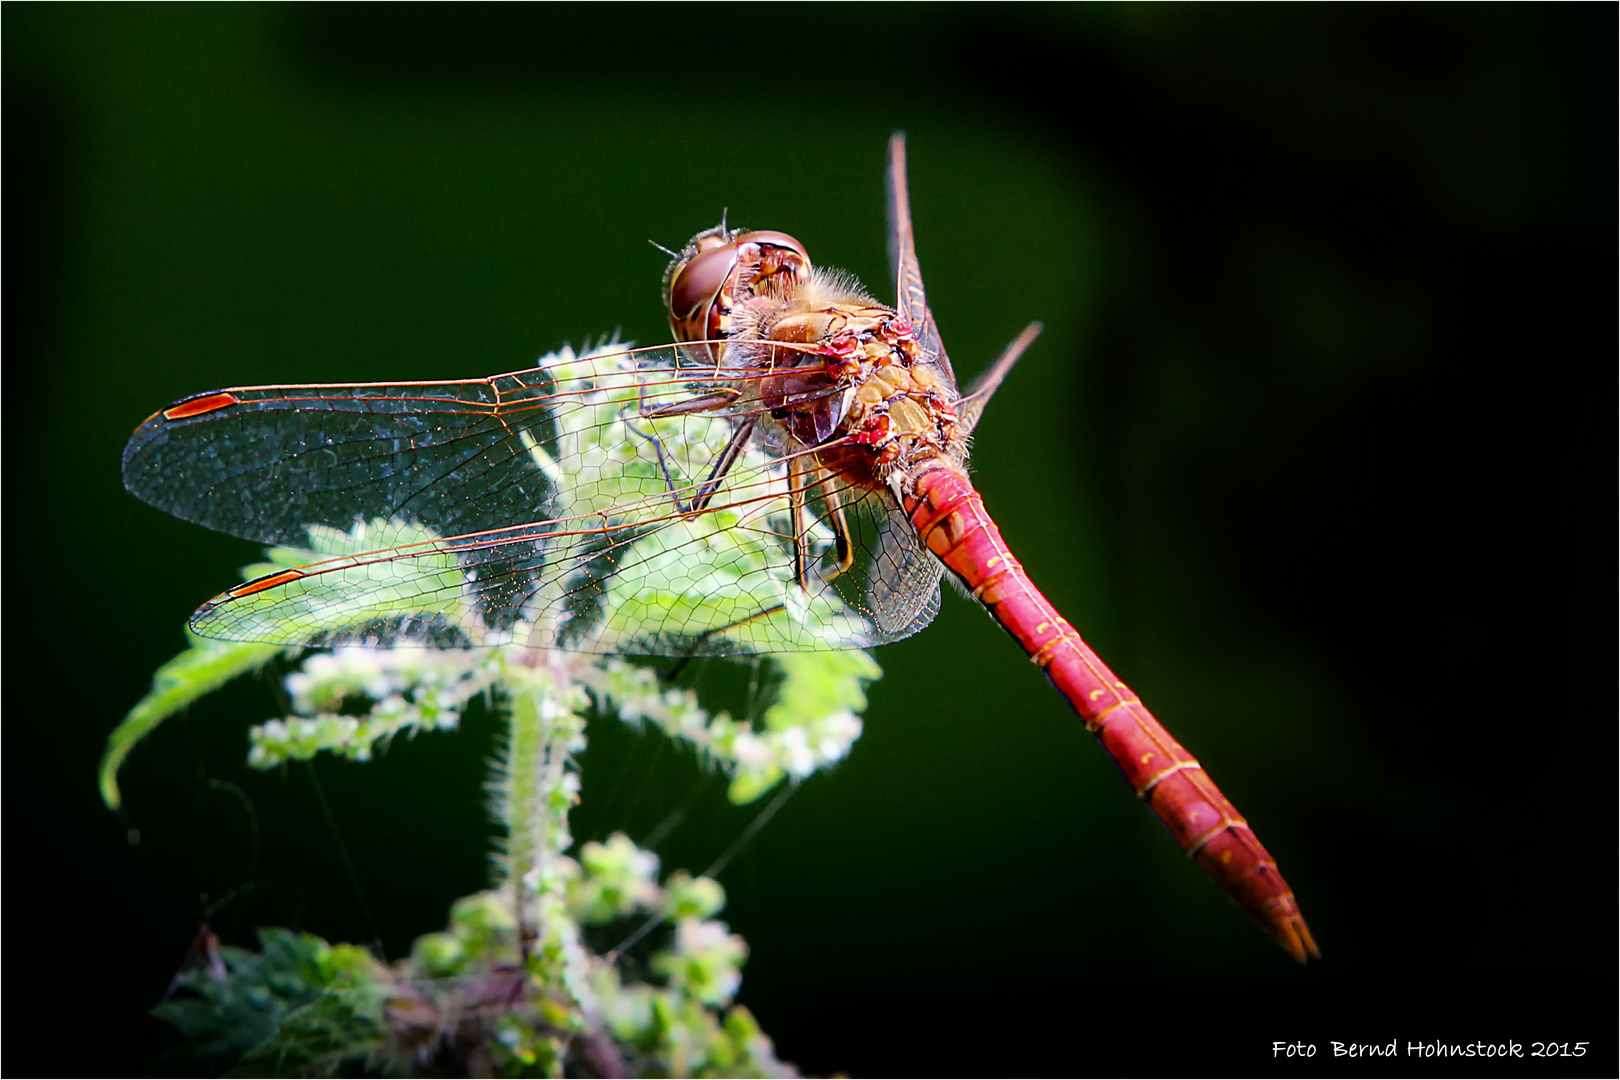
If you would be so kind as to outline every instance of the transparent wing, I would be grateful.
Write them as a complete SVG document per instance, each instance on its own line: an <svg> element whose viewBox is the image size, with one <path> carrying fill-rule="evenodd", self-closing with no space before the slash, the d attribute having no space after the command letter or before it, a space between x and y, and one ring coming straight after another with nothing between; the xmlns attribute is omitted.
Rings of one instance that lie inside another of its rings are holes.
<svg viewBox="0 0 1620 1080"><path fill-rule="evenodd" d="M144 422L125 451L125 480L132 493L182 518L248 538L304 548L323 558L257 579L218 596L193 615L193 629L209 637L306 645L419 642L439 646L472 646L516 641L588 651L654 655L712 655L868 646L903 637L927 624L937 605L939 572L885 492L812 465L820 451L787 448L752 391L758 371L720 369L668 348L561 355L539 368L480 380L416 384L239 388L186 399Z"/></svg>
<svg viewBox="0 0 1620 1080"><path fill-rule="evenodd" d="M310 525L349 530L357 521L402 519L421 524L444 536L506 526L543 515L556 488L529 448L555 443L557 419L583 406L572 392L591 392L593 371L639 362L666 367L679 379L681 359L664 350L617 350L587 361L564 355L558 364L475 380L389 384L267 386L238 388L191 396L146 420L130 438L123 456L124 485L137 497L180 518L247 539L268 543L304 545ZM649 390L650 406L686 393L685 382Z"/></svg>
<svg viewBox="0 0 1620 1080"><path fill-rule="evenodd" d="M909 200L904 133L896 132L889 141L886 180L890 263L895 278L897 312L912 324L924 355L929 356L954 387L956 381L950 361L941 341L927 299L916 251Z"/></svg>

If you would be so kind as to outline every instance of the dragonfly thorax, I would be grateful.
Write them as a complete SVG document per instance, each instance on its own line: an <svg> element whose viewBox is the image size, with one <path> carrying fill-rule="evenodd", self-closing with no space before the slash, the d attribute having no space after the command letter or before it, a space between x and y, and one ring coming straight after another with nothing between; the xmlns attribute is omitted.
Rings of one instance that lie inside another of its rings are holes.
<svg viewBox="0 0 1620 1080"><path fill-rule="evenodd" d="M956 392L920 347L909 324L888 309L859 296L844 302L794 311L795 303L760 327L764 335L757 347L766 366L784 373L767 377L761 384L761 401L801 447L824 446L823 463L848 477L885 483L888 472L896 467L910 467L925 459L943 457L959 464L965 456L965 444L955 410Z"/></svg>
<svg viewBox="0 0 1620 1080"><path fill-rule="evenodd" d="M884 483L895 468L910 469L927 460L943 460L960 467L966 457L966 437L956 411L958 395L947 368L919 342L912 324L866 294L852 276L812 266L803 245L783 232L727 230L723 226L698 234L672 264L666 279L666 300L676 337L718 358L721 367L769 373L756 383L760 404L774 422L783 441L799 448L825 447L821 463L854 481Z"/></svg>

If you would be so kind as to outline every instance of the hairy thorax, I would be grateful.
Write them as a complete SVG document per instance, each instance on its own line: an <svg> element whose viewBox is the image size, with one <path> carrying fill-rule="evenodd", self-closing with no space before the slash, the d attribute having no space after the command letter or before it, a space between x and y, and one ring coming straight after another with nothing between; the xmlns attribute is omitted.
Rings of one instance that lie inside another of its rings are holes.
<svg viewBox="0 0 1620 1080"><path fill-rule="evenodd" d="M721 367L765 374L749 378L776 437L789 450L822 448L816 456L824 466L857 483L888 483L897 470L907 475L926 462L941 462L960 468L966 456L966 439L955 408L959 396L945 368L908 321L870 297L848 276L812 267L800 246L785 234L712 231L698 236L670 270L671 324L685 341L704 340ZM713 280L692 297L691 281L706 274Z"/></svg>

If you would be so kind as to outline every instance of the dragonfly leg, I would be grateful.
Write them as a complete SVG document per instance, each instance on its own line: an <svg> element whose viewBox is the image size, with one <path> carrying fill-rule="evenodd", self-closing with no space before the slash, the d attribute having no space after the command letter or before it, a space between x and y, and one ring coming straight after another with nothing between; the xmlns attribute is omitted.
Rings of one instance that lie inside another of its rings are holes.
<svg viewBox="0 0 1620 1080"><path fill-rule="evenodd" d="M688 515L699 512L705 507L746 442L747 434L736 433L694 498L687 504L683 504L678 494L679 488L670 470L662 442L656 434L638 431L626 421L627 428L653 444L660 468L678 513ZM637 412L638 417L646 421L714 411L734 403L743 393L736 387L721 387L711 392L664 404L651 406L641 400ZM745 425L751 434L753 424L751 420Z"/></svg>
<svg viewBox="0 0 1620 1080"><path fill-rule="evenodd" d="M672 501L678 513L684 515L688 512L680 499L679 490L666 458L663 442L655 432L644 432L637 429L629 420L624 419L625 428L633 434L648 441L654 448L660 473L664 479Z"/></svg>
<svg viewBox="0 0 1620 1080"><path fill-rule="evenodd" d="M846 516L840 495L833 485L834 477L825 470L818 468L819 481L822 485L822 499L830 511L827 520L834 534L837 561L834 566L823 568L820 575L823 581L832 581L850 570L854 562L854 550L850 541Z"/></svg>
<svg viewBox="0 0 1620 1080"><path fill-rule="evenodd" d="M793 549L793 561L794 577L804 592L809 593L810 589L806 489L808 468L798 456L789 459L789 479L788 488Z"/></svg>
<svg viewBox="0 0 1620 1080"><path fill-rule="evenodd" d="M757 425L757 417L750 415L738 424L730 440L712 466L708 475L691 501L689 514L701 513L708 505L729 472L744 451Z"/></svg>
<svg viewBox="0 0 1620 1080"><path fill-rule="evenodd" d="M796 457L790 460L789 490L794 549L794 577L806 593L810 592L812 573L809 536L810 526L818 520L825 520L834 534L836 564L818 569L814 576L821 582L829 582L849 571L854 564L854 553L849 537L847 520L841 498L831 485L832 475L817 465ZM810 490L815 485L820 485L820 498L829 511L823 519L810 508Z"/></svg>
<svg viewBox="0 0 1620 1080"><path fill-rule="evenodd" d="M653 419L712 411L730 405L741 397L742 390L731 387L724 387L708 393L684 400L652 407L642 406L638 414L644 419Z"/></svg>
<svg viewBox="0 0 1620 1080"><path fill-rule="evenodd" d="M653 445L660 470L677 513L689 517L704 511L730 471L745 449L757 425L757 417L749 416L737 423L730 439L711 467L707 476L688 500L681 499L681 491L690 489L690 485L678 483L670 467L662 441L655 432L642 432L625 420L626 428Z"/></svg>

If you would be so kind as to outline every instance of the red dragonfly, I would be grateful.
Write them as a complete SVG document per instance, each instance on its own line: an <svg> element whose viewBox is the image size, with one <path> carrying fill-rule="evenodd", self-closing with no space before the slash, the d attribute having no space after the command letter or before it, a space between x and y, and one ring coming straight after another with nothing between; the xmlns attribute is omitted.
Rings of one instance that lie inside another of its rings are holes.
<svg viewBox="0 0 1620 1080"><path fill-rule="evenodd" d="M874 646L919 632L937 612L942 572L952 572L1041 667L1180 846L1297 961L1320 955L1289 887L1247 823L1199 766L1036 588L1008 547L966 474L967 440L987 401L1040 327L1028 329L962 394L928 308L913 243L902 136L889 145L887 188L897 303L892 309L867 296L849 276L815 267L801 243L783 233L714 228L698 235L671 264L664 289L676 345L563 354L536 368L466 381L240 387L191 396L148 418L130 438L122 463L128 490L175 516L257 542L310 548L328 558L252 580L215 597L192 615L191 627L205 637L311 646L357 643L462 647L510 643L583 652L687 657Z"/></svg>

